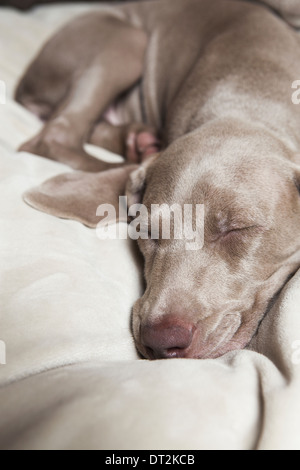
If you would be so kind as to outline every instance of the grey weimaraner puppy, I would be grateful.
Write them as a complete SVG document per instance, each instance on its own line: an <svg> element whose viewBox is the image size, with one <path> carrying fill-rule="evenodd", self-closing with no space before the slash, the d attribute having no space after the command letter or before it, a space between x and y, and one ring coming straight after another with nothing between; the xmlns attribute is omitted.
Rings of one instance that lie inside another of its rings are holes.
<svg viewBox="0 0 300 470"><path fill-rule="evenodd" d="M96 208L102 201L117 204L117 195L125 193L126 182L129 203L142 202L148 208L153 204L205 204L205 243L200 251L187 251L183 240L138 240L145 259L146 292L133 309L133 332L138 350L145 358L215 358L232 350L246 347L256 332L272 300L300 265L300 108L292 103L292 83L300 77L300 40L295 31L265 6L234 0L161 0L105 7L92 14L86 14L67 25L48 42L20 82L16 95L18 101L47 121L41 133L21 149L64 163L79 171L53 179L25 194L25 200L32 206L58 216L77 219L90 226L97 225ZM125 164L107 164L88 155L82 147L86 140L126 156ZM286 2L268 1L279 8ZM296 4L287 0L285 6L293 8Z"/></svg>

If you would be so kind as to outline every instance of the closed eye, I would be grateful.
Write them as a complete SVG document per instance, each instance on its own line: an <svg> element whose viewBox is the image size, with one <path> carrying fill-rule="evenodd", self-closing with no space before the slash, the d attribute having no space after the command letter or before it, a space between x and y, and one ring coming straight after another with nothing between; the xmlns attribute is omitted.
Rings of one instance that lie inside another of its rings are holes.
<svg viewBox="0 0 300 470"><path fill-rule="evenodd" d="M224 232L221 234L220 238L225 238L229 236L240 235L254 234L262 231L263 229L261 226L257 225L253 225L251 226L242 227L238 228L234 228Z"/></svg>
<svg viewBox="0 0 300 470"><path fill-rule="evenodd" d="M226 230L223 231L216 236L213 240L214 242L219 241L224 241L232 239L230 238L240 237L241 240L243 236L249 235L253 235L263 231L264 230L262 226L256 225L253 225L249 226L241 227L237 228L233 228Z"/></svg>
<svg viewBox="0 0 300 470"><path fill-rule="evenodd" d="M239 233L249 231L253 229L255 229L259 227L255 225L247 227L235 228L231 229L226 232L225 231L225 236L226 234L235 233Z"/></svg>

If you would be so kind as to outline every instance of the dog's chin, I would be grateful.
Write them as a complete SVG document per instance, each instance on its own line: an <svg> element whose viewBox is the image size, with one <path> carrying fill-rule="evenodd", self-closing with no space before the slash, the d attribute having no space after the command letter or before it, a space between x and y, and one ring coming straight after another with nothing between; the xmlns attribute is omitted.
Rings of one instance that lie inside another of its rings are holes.
<svg viewBox="0 0 300 470"><path fill-rule="evenodd" d="M220 346L215 350L210 351L206 353L205 352L203 353L199 351L197 352L199 353L192 357L195 359L217 359L224 356L229 353L242 350L246 348L250 342L251 340L251 336L249 339L242 342L238 342L233 339L227 343L224 344Z"/></svg>

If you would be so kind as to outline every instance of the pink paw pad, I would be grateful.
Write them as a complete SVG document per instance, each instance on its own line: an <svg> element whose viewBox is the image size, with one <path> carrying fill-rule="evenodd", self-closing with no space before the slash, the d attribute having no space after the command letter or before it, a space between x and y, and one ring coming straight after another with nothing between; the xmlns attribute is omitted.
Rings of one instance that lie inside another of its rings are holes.
<svg viewBox="0 0 300 470"><path fill-rule="evenodd" d="M161 146L160 142L157 137L149 132L142 132L138 133L130 132L126 141L127 147L127 157L128 161L135 163L140 163L147 159L149 156L154 154L160 151Z"/></svg>

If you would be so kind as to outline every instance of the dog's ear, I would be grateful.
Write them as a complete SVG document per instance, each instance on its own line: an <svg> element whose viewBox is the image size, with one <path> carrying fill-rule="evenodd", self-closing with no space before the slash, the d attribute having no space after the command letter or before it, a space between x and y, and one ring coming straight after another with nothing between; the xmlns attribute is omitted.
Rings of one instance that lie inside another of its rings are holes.
<svg viewBox="0 0 300 470"><path fill-rule="evenodd" d="M152 165L157 159L160 155L160 153L157 153L148 158L140 167L130 174L126 188L126 194L128 203L128 207L129 207L135 204L141 204L143 199L144 193L146 188L147 176L147 172Z"/></svg>
<svg viewBox="0 0 300 470"><path fill-rule="evenodd" d="M101 220L97 214L97 208L102 204L108 204L114 206L118 221L123 222L128 221L121 218L126 216L119 213L119 196L125 195L126 185L130 174L137 169L136 165L123 166L124 167L99 173L94 173L76 172L60 175L49 180L41 185L26 192L23 197L26 203L36 209L61 218L76 220L92 228L96 227Z"/></svg>

